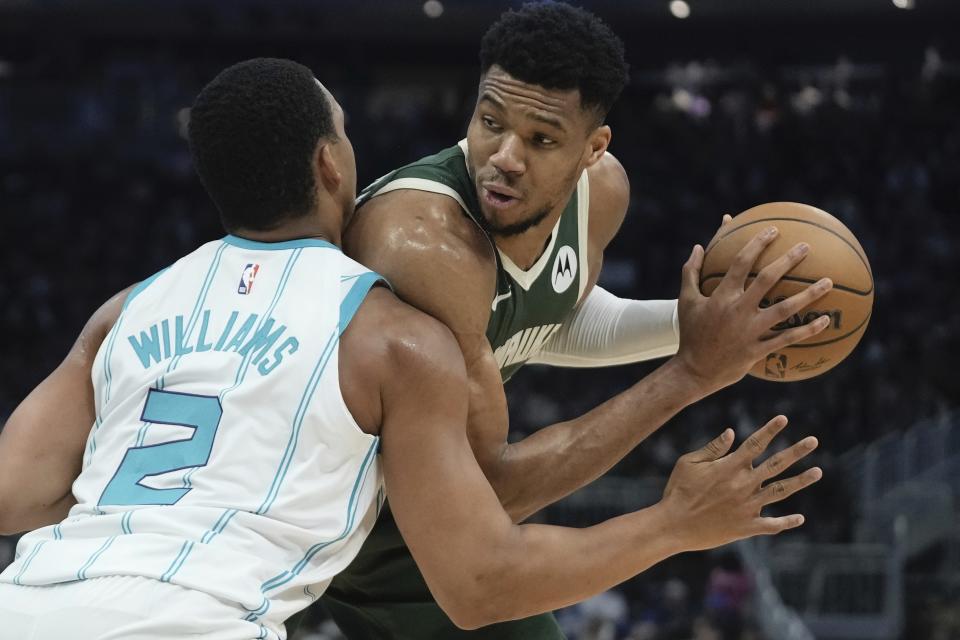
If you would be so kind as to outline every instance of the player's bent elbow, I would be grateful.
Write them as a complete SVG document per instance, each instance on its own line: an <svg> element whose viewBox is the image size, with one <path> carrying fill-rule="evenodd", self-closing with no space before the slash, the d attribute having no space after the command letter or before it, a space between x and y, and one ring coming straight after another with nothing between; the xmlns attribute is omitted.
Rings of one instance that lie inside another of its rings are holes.
<svg viewBox="0 0 960 640"><path fill-rule="evenodd" d="M485 569L469 572L467 577L434 594L437 602L458 628L470 630L521 617L517 607L518 603L515 594L505 587L508 583L503 573L497 568L487 565Z"/></svg>

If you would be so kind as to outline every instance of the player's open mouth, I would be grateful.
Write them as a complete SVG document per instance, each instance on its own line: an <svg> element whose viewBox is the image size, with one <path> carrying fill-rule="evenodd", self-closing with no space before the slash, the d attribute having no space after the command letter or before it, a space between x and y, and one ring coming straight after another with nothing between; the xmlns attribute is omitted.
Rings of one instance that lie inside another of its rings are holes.
<svg viewBox="0 0 960 640"><path fill-rule="evenodd" d="M507 208L518 202L518 198L506 193L486 187L481 187L482 195L484 201L494 208L501 209Z"/></svg>

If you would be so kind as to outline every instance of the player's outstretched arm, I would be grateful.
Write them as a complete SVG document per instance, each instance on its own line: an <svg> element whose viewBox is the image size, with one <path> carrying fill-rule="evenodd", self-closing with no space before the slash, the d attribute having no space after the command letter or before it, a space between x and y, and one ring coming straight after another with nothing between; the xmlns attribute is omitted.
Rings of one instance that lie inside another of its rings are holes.
<svg viewBox="0 0 960 640"><path fill-rule="evenodd" d="M91 375L92 364L103 339L115 322L128 292L129 288L110 299L92 315L63 362L20 403L0 432L0 534L12 534L60 522L75 502L70 489L80 471L86 439L95 420L94 397Z"/></svg>
<svg viewBox="0 0 960 640"><path fill-rule="evenodd" d="M772 343L764 343L759 334L780 321L775 316L789 309L759 309L759 302L749 305L762 286L772 287L778 269L785 273L796 256L766 268L747 293L742 286L749 268L772 238L756 239L743 250L743 269L730 269L728 287L708 298L701 296L697 284L703 250L695 251L688 262L680 304L681 342L679 354L619 395L577 418L547 426L518 442L508 443L508 411L499 369L485 334L495 287L495 258L487 239L464 216L456 202L444 196L401 189L372 199L359 210L345 236L346 253L389 279L400 299L441 321L454 333L467 367L469 404L466 433L480 466L510 517L517 522L601 476L637 445L685 407L743 376ZM782 333L778 339L799 341L824 327L814 323ZM800 301L813 299L809 293L800 295Z"/></svg>
<svg viewBox="0 0 960 640"><path fill-rule="evenodd" d="M512 524L473 456L463 426L467 409L466 373L457 344L447 330L437 322L420 314L405 321L404 336L393 342L382 386L383 420L380 434L388 494L397 523L438 603L458 626L471 628L545 612L588 598L629 578L678 552L710 548L752 535L776 533L803 523L800 515L768 519L760 516L762 506L785 498L820 478L819 469L761 486L813 450L817 441L809 437L754 468L752 463L787 422L782 416L774 419L728 456L734 438L731 429L702 449L679 459L660 504L584 529Z"/></svg>

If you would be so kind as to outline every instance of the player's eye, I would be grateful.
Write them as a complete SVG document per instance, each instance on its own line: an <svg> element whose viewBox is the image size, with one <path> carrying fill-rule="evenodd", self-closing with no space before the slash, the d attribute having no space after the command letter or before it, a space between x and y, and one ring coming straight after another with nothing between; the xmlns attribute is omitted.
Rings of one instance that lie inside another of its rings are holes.
<svg viewBox="0 0 960 640"><path fill-rule="evenodd" d="M502 128L492 117L485 115L481 117L485 126L492 131L500 131Z"/></svg>
<svg viewBox="0 0 960 640"><path fill-rule="evenodd" d="M548 147L556 144L556 141L542 134L536 134L534 137L534 142L539 145Z"/></svg>

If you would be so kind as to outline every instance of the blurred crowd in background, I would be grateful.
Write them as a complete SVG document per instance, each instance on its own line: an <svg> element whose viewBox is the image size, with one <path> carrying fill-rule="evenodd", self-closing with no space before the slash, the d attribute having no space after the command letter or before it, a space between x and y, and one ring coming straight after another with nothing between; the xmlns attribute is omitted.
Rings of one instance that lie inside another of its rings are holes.
<svg viewBox="0 0 960 640"><path fill-rule="evenodd" d="M779 412L790 416L792 437L815 433L822 443L812 462L825 468L825 480L784 507L807 514L808 524L792 536L839 543L850 538L851 497L836 466L837 455L890 431L904 430L921 419L943 417L960 404L960 378L954 369L960 345L960 57L933 40L858 59L839 37L825 43L816 62L766 60L758 49L701 58L634 56L630 38L626 39L633 80L608 120L614 133L611 151L623 162L632 183L631 205L626 222L607 254L600 284L624 298L675 298L682 265L693 244L709 241L724 213L736 213L762 202L787 200L813 204L837 216L858 236L872 264L876 287L875 311L861 345L845 363L821 378L785 386L749 379L686 410L617 465L610 476L640 483L664 481L678 456L732 425L743 436ZM0 45L0 237L3 241L0 275L0 422L62 358L90 314L110 295L160 269L199 244L222 235L215 210L194 176L184 135L192 98L220 69L242 58L267 54L294 58L311 66L345 108L362 186L397 166L456 143L463 136L476 93L475 44L439 51L425 45L397 54L388 46L238 43L216 46L191 41L175 48L158 41L76 37L30 43L26 38ZM677 557L607 594L560 613L561 624L575 640L753 639L749 615L751 584L734 555L725 552ZM515 439L550 423L579 415L642 377L658 363L585 371L527 367L507 385ZM337 638L319 611L303 626L300 638ZM592 524L549 509L539 518L579 525Z"/></svg>

